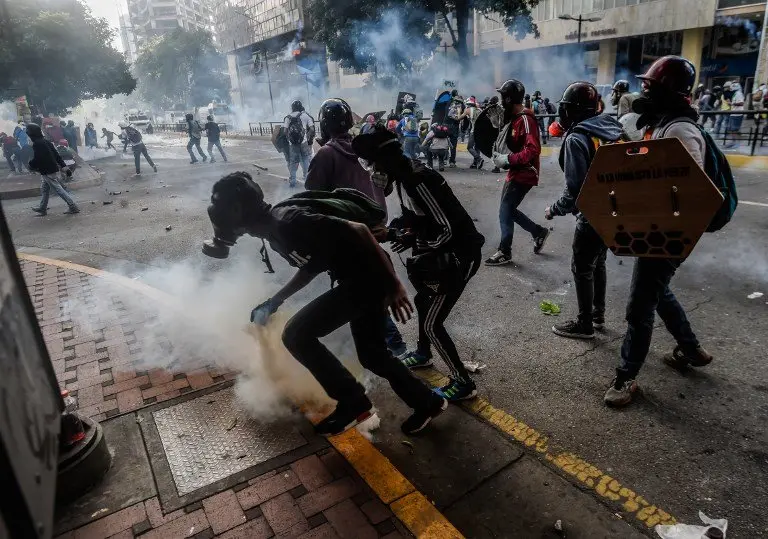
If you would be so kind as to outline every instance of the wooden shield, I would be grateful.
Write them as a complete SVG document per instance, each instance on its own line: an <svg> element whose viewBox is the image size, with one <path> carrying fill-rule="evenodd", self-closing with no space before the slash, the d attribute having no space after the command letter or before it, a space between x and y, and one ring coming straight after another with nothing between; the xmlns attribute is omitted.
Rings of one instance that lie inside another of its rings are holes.
<svg viewBox="0 0 768 539"><path fill-rule="evenodd" d="M498 137L502 125L504 114L503 108L499 105L486 107L480 114L474 124L474 133L475 147L483 154L489 157L492 157L494 145Z"/></svg>
<svg viewBox="0 0 768 539"><path fill-rule="evenodd" d="M598 148L577 201L577 206L614 254L621 256L684 258L688 256L723 202L723 196L677 138L662 139L605 145Z"/></svg>

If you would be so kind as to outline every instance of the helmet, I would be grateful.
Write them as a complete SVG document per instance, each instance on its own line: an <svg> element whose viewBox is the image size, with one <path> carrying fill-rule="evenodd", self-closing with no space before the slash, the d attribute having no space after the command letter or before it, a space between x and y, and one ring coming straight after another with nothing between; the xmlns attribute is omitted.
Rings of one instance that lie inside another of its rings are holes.
<svg viewBox="0 0 768 539"><path fill-rule="evenodd" d="M344 99L336 98L331 98L326 100L322 103L319 111L318 118L320 125L320 131L321 139L326 141L333 137L346 133L354 124L351 108Z"/></svg>
<svg viewBox="0 0 768 539"><path fill-rule="evenodd" d="M118 127L119 127L122 129L124 129L128 127L128 123L124 121L122 121L118 123Z"/></svg>
<svg viewBox="0 0 768 539"><path fill-rule="evenodd" d="M453 89L451 92L451 97L455 97L458 96L458 91L457 89Z"/></svg>
<svg viewBox="0 0 768 539"><path fill-rule="evenodd" d="M684 97L688 97L692 90L696 77L696 71L694 65L688 60L679 56L673 56L671 55L660 58L653 63L644 74L636 77L639 79L658 86L663 89L667 93L677 94Z"/></svg>
<svg viewBox="0 0 768 539"><path fill-rule="evenodd" d="M617 80L614 84L612 88L613 91L619 93L625 93L629 92L630 88L630 84L627 80L621 79L622 80Z"/></svg>
<svg viewBox="0 0 768 539"><path fill-rule="evenodd" d="M28 136L32 139L36 139L43 138L43 134L41 129L39 125L35 123L29 123L26 127L26 131Z"/></svg>
<svg viewBox="0 0 768 539"><path fill-rule="evenodd" d="M559 104L559 112L560 124L566 129L579 122L584 119L597 115L599 110L600 96L595 86L588 82L578 81L570 84L564 92Z"/></svg>
<svg viewBox="0 0 768 539"><path fill-rule="evenodd" d="M305 110L301 101L297 100L296 100L291 103L291 108L292 112L300 112Z"/></svg>
<svg viewBox="0 0 768 539"><path fill-rule="evenodd" d="M514 79L510 79L505 82L496 90L501 96L502 102L507 102L511 104L522 104L525 93L525 87L521 81ZM491 102L493 102L493 98L491 98Z"/></svg>
<svg viewBox="0 0 768 539"><path fill-rule="evenodd" d="M412 115L413 113L413 111L411 109L407 108L402 110L402 115Z"/></svg>
<svg viewBox="0 0 768 539"><path fill-rule="evenodd" d="M188 121L192 121L194 117L193 115L194 114L189 113L185 114L185 119Z"/></svg>
<svg viewBox="0 0 768 539"><path fill-rule="evenodd" d="M533 97L536 98L540 98L542 96L542 92L540 90L536 90L533 94Z"/></svg>
<svg viewBox="0 0 768 539"><path fill-rule="evenodd" d="M714 87L713 85L712 92L715 93L721 93L723 90L722 86L716 85Z"/></svg>

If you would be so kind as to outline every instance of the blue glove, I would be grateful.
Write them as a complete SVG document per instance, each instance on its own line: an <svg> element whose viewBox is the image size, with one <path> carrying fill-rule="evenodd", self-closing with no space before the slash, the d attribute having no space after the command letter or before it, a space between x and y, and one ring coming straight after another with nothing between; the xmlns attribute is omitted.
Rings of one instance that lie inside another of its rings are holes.
<svg viewBox="0 0 768 539"><path fill-rule="evenodd" d="M264 302L256 307L251 311L250 320L253 323L263 326L267 324L269 317L277 311L281 304L276 301L271 297Z"/></svg>

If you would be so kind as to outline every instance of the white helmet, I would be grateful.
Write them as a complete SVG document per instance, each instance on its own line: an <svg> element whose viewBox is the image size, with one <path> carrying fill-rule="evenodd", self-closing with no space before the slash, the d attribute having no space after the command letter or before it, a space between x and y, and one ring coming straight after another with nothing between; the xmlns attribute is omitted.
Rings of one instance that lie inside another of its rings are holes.
<svg viewBox="0 0 768 539"><path fill-rule="evenodd" d="M622 125L622 129L627 138L632 141L640 141L643 137L643 131L637 128L637 121L639 118L639 114L632 112L620 116L619 121Z"/></svg>
<svg viewBox="0 0 768 539"><path fill-rule="evenodd" d="M127 123L128 122L122 121L118 123L118 126L122 129L124 129L128 127L130 125Z"/></svg>

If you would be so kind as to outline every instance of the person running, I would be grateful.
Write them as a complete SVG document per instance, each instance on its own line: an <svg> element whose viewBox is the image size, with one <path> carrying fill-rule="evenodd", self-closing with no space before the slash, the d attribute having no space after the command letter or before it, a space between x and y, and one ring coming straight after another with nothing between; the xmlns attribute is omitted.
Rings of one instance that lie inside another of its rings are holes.
<svg viewBox="0 0 768 539"><path fill-rule="evenodd" d="M56 193L67 204L68 209L64 214L77 214L80 210L72 198L60 183L58 175L60 171L69 177L72 173L67 167L62 158L58 153L52 143L45 138L39 125L30 122L27 126L27 135L31 138L34 155L29 164L30 170L40 173L41 177L41 198L37 207L31 209L43 217L47 214L50 190L53 189Z"/></svg>
<svg viewBox="0 0 768 539"><path fill-rule="evenodd" d="M330 397L337 402L335 411L314 426L318 434L328 436L339 434L372 416L373 406L364 388L320 340L349 323L358 359L363 367L386 379L399 398L414 410L400 427L408 435L418 433L447 408L446 400L436 395L404 365L388 351L385 341L387 307L400 323L410 318L412 308L405 289L398 278L388 257L366 225L339 217L342 206L357 215L370 216L370 212L361 208L377 206L370 199L353 190L331 193L325 205L322 197L308 197L302 193L273 206L265 202L261 189L246 172L236 172L220 179L213 187L208 213L214 230L214 239L204 242L203 253L225 259L230 247L244 234L262 238L292 266L298 270L288 283L274 295L253 309L250 321L264 325L286 300L305 287L321 273L330 272L338 284L302 307L288 322L283 331L283 344L296 360L308 369Z"/></svg>
<svg viewBox="0 0 768 539"><path fill-rule="evenodd" d="M549 230L535 223L522 212L518 208L531 188L538 185L541 148L537 122L532 111L523 105L525 89L522 83L515 79L510 79L497 89L501 97L501 103L504 108L504 124L494 145L493 163L497 168L508 170L502 192L499 214L501 237L498 250L484 262L489 266L505 265L512 263L511 252L515 222L531 235L534 241L534 254L540 253L549 235Z"/></svg>
<svg viewBox="0 0 768 539"><path fill-rule="evenodd" d="M127 144L131 145L134 156L136 175L137 176L141 175L140 166L142 154L152 168L157 173L157 167L151 158L145 145L142 140L142 136L139 131L125 122L121 122L119 126L122 130L122 134L127 149Z"/></svg>
<svg viewBox="0 0 768 539"><path fill-rule="evenodd" d="M576 206L576 201L596 151L596 146L602 143L617 142L622 136L622 126L614 117L598 113L600 97L595 86L587 82L576 82L569 85L565 90L559 106L560 125L566 130L559 157L559 163L565 177L565 189L556 202L546 208L544 217L549 221L555 216L563 216L576 213L577 218L572 247L573 254L571 267L574 278L578 308L578 319L552 326L552 331L560 336L581 339L593 339L595 328L602 329L605 323L606 265L607 248L599 235Z"/></svg>
<svg viewBox="0 0 768 539"><path fill-rule="evenodd" d="M198 120L195 120L193 114L187 113L185 117L189 139L187 146L187 150L191 159L190 164L195 164L199 161L193 152L193 148L196 148L204 163L207 162L208 158L201 146L201 141L203 128Z"/></svg>
<svg viewBox="0 0 768 539"><path fill-rule="evenodd" d="M434 158L438 157L438 169L440 172L444 171L445 163L448 158L451 146L449 132L448 128L444 125L433 123L424 139L423 146L424 151L427 157L427 165L429 169L434 169Z"/></svg>
<svg viewBox="0 0 768 539"><path fill-rule="evenodd" d="M458 94L458 90L454 89L451 92L451 96L444 123L447 127L449 132L450 147L449 152L449 168L456 168L456 154L460 128L460 118L464 111L465 106L463 101Z"/></svg>
<svg viewBox="0 0 768 539"><path fill-rule="evenodd" d="M220 142L220 133L221 133L219 125L213 120L213 116L209 115L207 118L207 122L204 127L207 134L208 142L208 152L210 155L210 159L211 163L215 163L215 159L212 150L215 145L221 155L224 162L227 162L227 157Z"/></svg>
<svg viewBox="0 0 768 539"><path fill-rule="evenodd" d="M106 138L106 142L107 144L106 149L112 149L116 151L118 150L112 143L113 139L118 134L106 128L102 128L102 134L101 138Z"/></svg>
<svg viewBox="0 0 768 539"><path fill-rule="evenodd" d="M714 359L700 344L682 307L669 286L672 278L684 260L679 258L637 257L635 262L626 313L627 329L621 349L621 361L615 377L604 396L604 402L615 407L629 404L638 388L636 378L643 365L649 351L654 327L655 313L659 315L677 343L672 353L662 358L666 364L678 370L685 370L688 366L704 367ZM678 138L699 166L704 167L707 150L706 142L697 124L697 112L691 107L689 99L696 76L695 68L691 62L679 56L666 56L655 61L643 75L638 76L643 86L642 95L633 103L633 111L641 115L637 125L646 130L645 139Z"/></svg>
<svg viewBox="0 0 768 539"><path fill-rule="evenodd" d="M306 113L301 101L297 100L291 104L292 112L285 117L283 126L285 130L289 145L289 162L288 166L289 174L289 187L294 188L297 182L296 176L300 163L305 180L308 173L309 163L312 156L311 144L313 143L315 136L314 121L312 117Z"/></svg>
<svg viewBox="0 0 768 539"><path fill-rule="evenodd" d="M393 251L400 253L413 248L413 256L407 263L409 278L418 292L414 299L418 315L419 334L417 348L403 357L403 364L411 368L427 367L432 364L432 345L447 364L451 374L449 383L434 392L451 402L473 398L477 394L475 382L470 377L444 324L468 283L479 267L484 238L476 229L473 221L442 176L419 162L408 159L403 153L395 135L380 129L370 134L356 137L351 144L357 155L371 165L375 171L385 174L396 188L401 201L402 216L391 223L388 238L392 243Z"/></svg>

